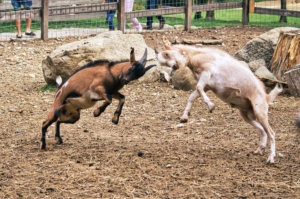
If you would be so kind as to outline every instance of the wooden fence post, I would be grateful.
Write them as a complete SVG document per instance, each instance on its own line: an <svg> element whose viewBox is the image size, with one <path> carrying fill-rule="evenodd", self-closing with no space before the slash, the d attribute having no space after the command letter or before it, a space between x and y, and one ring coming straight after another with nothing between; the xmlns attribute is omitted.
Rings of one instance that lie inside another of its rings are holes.
<svg viewBox="0 0 300 199"><path fill-rule="evenodd" d="M191 25L192 11L192 0L186 0L185 11L185 30L187 31L191 29Z"/></svg>
<svg viewBox="0 0 300 199"><path fill-rule="evenodd" d="M125 28L125 23L126 19L125 12L125 0L119 0L118 5L118 12L117 16L118 22L118 30L121 30L124 34Z"/></svg>
<svg viewBox="0 0 300 199"><path fill-rule="evenodd" d="M49 0L42 0L42 4L41 7L42 5L41 14L41 39L45 41L48 40L48 31L49 15Z"/></svg>
<svg viewBox="0 0 300 199"><path fill-rule="evenodd" d="M243 5L242 12L242 25L248 25L249 19L249 0L243 0L243 2L242 7Z"/></svg>

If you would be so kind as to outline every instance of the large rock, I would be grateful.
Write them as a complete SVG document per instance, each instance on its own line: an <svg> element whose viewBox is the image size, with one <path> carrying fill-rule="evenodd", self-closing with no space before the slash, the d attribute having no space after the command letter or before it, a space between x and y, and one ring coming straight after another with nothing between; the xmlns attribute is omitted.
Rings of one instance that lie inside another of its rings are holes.
<svg viewBox="0 0 300 199"><path fill-rule="evenodd" d="M42 65L44 78L47 83L54 83L56 77L60 75L64 79L70 75L74 70L92 61L99 60L120 61L125 60L129 60L130 52L130 47L134 47L136 59L139 60L143 55L146 47L148 50L147 65L154 64L159 65L156 60L155 51L147 46L141 34L124 34L120 31L109 31L111 32L106 32L87 39L80 40L57 47L47 58L42 61ZM144 77L139 81L152 82L157 81L160 74L159 67L154 67L146 73Z"/></svg>
<svg viewBox="0 0 300 199"><path fill-rule="evenodd" d="M197 83L192 72L191 71L188 67L182 67L175 71L173 75L172 76L172 85L173 85L175 89L183 90L186 91L195 90L196 86L196 82Z"/></svg>
<svg viewBox="0 0 300 199"><path fill-rule="evenodd" d="M299 30L299 28L287 27L279 27L281 28L276 28L269 31L255 38L250 41L240 50L234 54L234 57L247 63L251 62L255 60L262 59L264 60L268 69L269 69L269 65L275 48L277 43L278 38L281 31Z"/></svg>

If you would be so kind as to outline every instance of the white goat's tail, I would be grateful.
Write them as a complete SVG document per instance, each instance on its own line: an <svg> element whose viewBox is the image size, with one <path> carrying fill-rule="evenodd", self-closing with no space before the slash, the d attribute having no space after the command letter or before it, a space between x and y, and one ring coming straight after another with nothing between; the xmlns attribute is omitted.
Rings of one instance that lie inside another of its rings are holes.
<svg viewBox="0 0 300 199"><path fill-rule="evenodd" d="M267 101L269 105L272 101L274 101L278 94L282 92L283 90L283 88L281 84L279 83L277 83L275 87L267 96Z"/></svg>
<svg viewBox="0 0 300 199"><path fill-rule="evenodd" d="M56 78L56 82L57 86L60 86L62 84L62 80L61 76L57 76Z"/></svg>

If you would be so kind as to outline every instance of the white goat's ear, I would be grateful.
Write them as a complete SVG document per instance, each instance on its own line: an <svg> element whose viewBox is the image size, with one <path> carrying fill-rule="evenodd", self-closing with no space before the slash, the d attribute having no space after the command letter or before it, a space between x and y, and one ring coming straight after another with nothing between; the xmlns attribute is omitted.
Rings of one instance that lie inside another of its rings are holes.
<svg viewBox="0 0 300 199"><path fill-rule="evenodd" d="M59 87L62 83L62 79L61 76L57 76L56 78L56 82Z"/></svg>

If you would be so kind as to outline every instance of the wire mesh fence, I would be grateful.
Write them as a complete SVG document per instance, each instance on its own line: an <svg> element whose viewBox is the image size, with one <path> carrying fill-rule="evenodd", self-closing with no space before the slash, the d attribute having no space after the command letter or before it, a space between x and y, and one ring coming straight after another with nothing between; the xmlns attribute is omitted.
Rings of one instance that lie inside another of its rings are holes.
<svg viewBox="0 0 300 199"><path fill-rule="evenodd" d="M49 0L49 8L50 12L48 24L48 37L53 38L67 36L81 36L100 33L106 31L118 29L119 20L117 9L109 9L118 4L116 0ZM185 8L188 0L124 0L125 13L134 13L124 21L124 32L129 33L148 31L162 31L178 29L182 29L186 22ZM222 26L227 26L242 25L243 15L242 0L192 0L191 25L192 28L200 28ZM254 12L249 14L249 25L272 27L287 26L300 27L300 0L269 0L265 1L256 1L254 4ZM28 30L28 23L27 19L16 14L20 11L14 11L13 2L21 2L22 6L21 12L28 12L27 8L22 5L26 2L31 2L31 0L0 0L0 40L8 40L12 38L16 38L19 34L16 28L16 21L21 19L21 25L22 39L32 38L32 35L25 35L25 32L31 31L35 33L34 38L41 38L41 16L33 15L30 28ZM32 0L32 5L30 8L38 13L42 12L41 8L44 0ZM277 15L280 10L290 12L285 16ZM262 8L273 9L267 14L259 9ZM113 5L103 10L100 5ZM154 12L146 15L142 12L149 11L149 10ZM277 14L272 13L272 10L277 10Z"/></svg>

